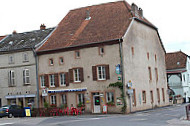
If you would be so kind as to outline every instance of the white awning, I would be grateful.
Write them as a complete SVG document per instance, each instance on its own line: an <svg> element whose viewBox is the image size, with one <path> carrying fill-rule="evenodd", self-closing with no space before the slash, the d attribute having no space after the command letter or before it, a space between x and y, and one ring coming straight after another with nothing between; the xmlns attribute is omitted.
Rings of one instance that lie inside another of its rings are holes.
<svg viewBox="0 0 190 126"><path fill-rule="evenodd" d="M75 89L66 89L52 90L48 90L48 93L55 93L68 92L76 92L87 91L87 87L83 88L79 88Z"/></svg>
<svg viewBox="0 0 190 126"><path fill-rule="evenodd" d="M10 99L21 98L33 97L37 97L36 96L35 94L29 94L25 95L11 95L5 96L6 99Z"/></svg>

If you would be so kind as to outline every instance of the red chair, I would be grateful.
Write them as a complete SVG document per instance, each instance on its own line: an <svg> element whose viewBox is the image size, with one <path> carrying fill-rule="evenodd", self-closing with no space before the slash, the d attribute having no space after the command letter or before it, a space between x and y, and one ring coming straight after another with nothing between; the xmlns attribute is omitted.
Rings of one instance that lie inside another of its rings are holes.
<svg viewBox="0 0 190 126"><path fill-rule="evenodd" d="M77 113L77 109L73 107L71 107L70 115L74 115L72 114L76 115Z"/></svg>
<svg viewBox="0 0 190 126"><path fill-rule="evenodd" d="M69 115L69 108L68 106L65 110L64 108L64 111L65 115Z"/></svg>

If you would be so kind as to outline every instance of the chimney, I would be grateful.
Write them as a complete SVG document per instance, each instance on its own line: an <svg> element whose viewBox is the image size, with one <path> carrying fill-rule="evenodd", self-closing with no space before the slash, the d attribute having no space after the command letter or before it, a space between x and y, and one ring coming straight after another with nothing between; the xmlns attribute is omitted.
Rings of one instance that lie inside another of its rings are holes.
<svg viewBox="0 0 190 126"><path fill-rule="evenodd" d="M143 11L140 7L138 11L140 17L144 18L143 17Z"/></svg>
<svg viewBox="0 0 190 126"><path fill-rule="evenodd" d="M11 33L13 34L17 34L16 30L15 30Z"/></svg>
<svg viewBox="0 0 190 126"><path fill-rule="evenodd" d="M132 12L137 13L138 13L138 6L135 4L133 2L131 6Z"/></svg>
<svg viewBox="0 0 190 126"><path fill-rule="evenodd" d="M86 11L86 19L84 20L90 20L91 19L90 14L90 10L88 8Z"/></svg>
<svg viewBox="0 0 190 126"><path fill-rule="evenodd" d="M47 27L43 24L41 24L40 29L41 30L45 30L46 28Z"/></svg>

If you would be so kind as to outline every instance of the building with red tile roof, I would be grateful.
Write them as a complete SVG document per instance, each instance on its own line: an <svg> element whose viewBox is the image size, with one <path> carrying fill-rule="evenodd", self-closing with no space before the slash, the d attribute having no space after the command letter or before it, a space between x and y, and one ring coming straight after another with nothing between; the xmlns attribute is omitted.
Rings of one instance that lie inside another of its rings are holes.
<svg viewBox="0 0 190 126"><path fill-rule="evenodd" d="M54 106L68 106L72 105L76 107L83 106L84 112L99 113L103 112L103 106L107 104L109 113L120 113L123 106L126 108L125 112L129 112L147 109L149 109L155 106L165 106L169 104L167 92L167 83L165 69L165 51L156 27L145 18L143 14L143 10L134 4L130 5L124 1L117 1L119 2L114 2L80 8L72 10L66 15L49 38L37 51L39 61L39 81L40 106L43 107L45 101ZM109 84L119 82L116 84L123 84L123 91L116 87L110 87ZM125 97L121 97L122 91Z"/></svg>
<svg viewBox="0 0 190 126"><path fill-rule="evenodd" d="M175 96L179 96L180 95L184 100L184 102L189 102L190 96L190 85L189 87L190 81L190 57L188 55L181 51L176 51L178 52L171 52L166 54L166 66L167 72L168 84L171 90L172 88L173 92L174 90Z"/></svg>

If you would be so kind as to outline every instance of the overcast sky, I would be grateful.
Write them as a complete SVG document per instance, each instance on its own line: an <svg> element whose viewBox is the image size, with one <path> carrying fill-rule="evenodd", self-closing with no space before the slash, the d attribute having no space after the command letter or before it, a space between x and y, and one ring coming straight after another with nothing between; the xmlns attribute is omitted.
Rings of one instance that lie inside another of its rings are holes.
<svg viewBox="0 0 190 126"><path fill-rule="evenodd" d="M82 0L84 1L78 0L0 0L0 35L12 34L13 29L20 33L21 32L36 30L40 28L40 24L44 23L48 27L53 27L57 25L65 16L69 11L69 10L81 7L103 3L117 1L119 0ZM158 28L160 35L166 50L168 52L181 50L190 56L190 31L189 33L190 27L190 0L125 0L130 4L134 2L136 4L143 9L144 16Z"/></svg>

